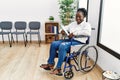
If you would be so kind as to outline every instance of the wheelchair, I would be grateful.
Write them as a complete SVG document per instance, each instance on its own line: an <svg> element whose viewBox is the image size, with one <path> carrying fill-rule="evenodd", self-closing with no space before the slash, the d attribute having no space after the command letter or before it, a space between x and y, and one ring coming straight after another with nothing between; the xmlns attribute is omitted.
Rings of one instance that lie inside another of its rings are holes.
<svg viewBox="0 0 120 80"><path fill-rule="evenodd" d="M76 50L76 49L71 52L69 52L65 59L65 63L63 71L65 79L66 78L67 79L71 79L74 75L73 70L71 69L75 68L76 71L80 71L84 73L91 71L95 66L97 62L98 56L98 52L97 48L93 45L94 46L89 45L89 36L88 39L85 44L71 46L72 47L76 47L77 46L78 48L78 50ZM73 60L75 64L72 64L72 62ZM72 45L72 41L71 39L71 43Z"/></svg>

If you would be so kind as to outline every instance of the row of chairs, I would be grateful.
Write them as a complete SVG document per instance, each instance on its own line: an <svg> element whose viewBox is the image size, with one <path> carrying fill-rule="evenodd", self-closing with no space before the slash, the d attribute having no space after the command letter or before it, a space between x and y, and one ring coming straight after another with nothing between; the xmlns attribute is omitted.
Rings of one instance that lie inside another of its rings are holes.
<svg viewBox="0 0 120 80"><path fill-rule="evenodd" d="M23 35L24 43L26 47L28 41L27 38L28 33L30 36L30 43L32 38L32 36L31 38L32 34L34 34L38 35L38 42L40 47L41 38L40 35L40 29L41 25L39 21L32 21L28 23L29 29L30 30L26 32L27 23L24 21L17 21L14 23L15 31L11 31L13 26L13 23L10 21L2 21L1 23L0 21L0 26L1 32L0 30L0 35L2 35L2 40L4 44L4 35L8 35L8 39L10 47L12 47L12 41L14 44L14 40L13 35L16 35L16 42L18 42L18 35Z"/></svg>

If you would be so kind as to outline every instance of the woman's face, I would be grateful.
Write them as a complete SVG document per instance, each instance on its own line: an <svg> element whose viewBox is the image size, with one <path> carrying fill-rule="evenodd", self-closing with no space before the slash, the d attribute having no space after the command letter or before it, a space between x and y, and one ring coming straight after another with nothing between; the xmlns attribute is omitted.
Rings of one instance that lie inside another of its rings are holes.
<svg viewBox="0 0 120 80"><path fill-rule="evenodd" d="M77 24L79 24L84 20L84 16L82 12L77 12L76 14L76 18Z"/></svg>

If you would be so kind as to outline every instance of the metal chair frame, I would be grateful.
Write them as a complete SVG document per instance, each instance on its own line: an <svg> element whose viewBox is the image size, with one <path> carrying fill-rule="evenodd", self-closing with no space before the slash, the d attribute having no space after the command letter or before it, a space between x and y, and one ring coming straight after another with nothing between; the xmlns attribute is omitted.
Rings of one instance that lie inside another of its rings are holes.
<svg viewBox="0 0 120 80"><path fill-rule="evenodd" d="M4 35L8 35L8 37L10 48L12 46L11 39L10 40L12 26L12 22L10 21L2 21L0 24L0 26L1 30L0 35L2 35L2 40L4 44Z"/></svg>
<svg viewBox="0 0 120 80"><path fill-rule="evenodd" d="M18 44L18 35L23 35L24 43L26 48L26 29L27 23L24 21L16 21L14 25L16 30L15 32L12 32L12 40L14 43L13 34L17 35L16 36L16 41Z"/></svg>
<svg viewBox="0 0 120 80"><path fill-rule="evenodd" d="M32 35L38 35L38 42L40 47L41 38L40 33L40 29L41 25L40 27L40 22L36 21L32 21L30 22L29 23L29 27L30 31L27 32L26 39L27 44L28 43L27 36L29 33L30 37L30 44L32 41Z"/></svg>

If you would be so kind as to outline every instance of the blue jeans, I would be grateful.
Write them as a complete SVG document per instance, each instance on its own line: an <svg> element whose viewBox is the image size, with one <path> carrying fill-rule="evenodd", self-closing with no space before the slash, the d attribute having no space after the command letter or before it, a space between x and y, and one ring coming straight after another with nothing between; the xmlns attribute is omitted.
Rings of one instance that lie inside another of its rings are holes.
<svg viewBox="0 0 120 80"><path fill-rule="evenodd" d="M55 64L54 60L56 56L56 52L58 49L58 60L56 68L61 68L63 62L66 56L67 52L71 51L70 50L70 46L73 45L83 44L81 42L74 40L72 40L72 44L70 39L64 39L66 40L62 40L54 41L52 42L50 48L50 52L48 60L48 64Z"/></svg>

